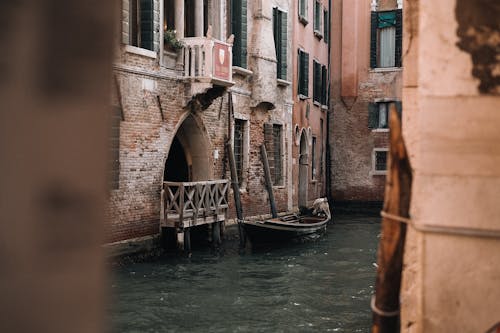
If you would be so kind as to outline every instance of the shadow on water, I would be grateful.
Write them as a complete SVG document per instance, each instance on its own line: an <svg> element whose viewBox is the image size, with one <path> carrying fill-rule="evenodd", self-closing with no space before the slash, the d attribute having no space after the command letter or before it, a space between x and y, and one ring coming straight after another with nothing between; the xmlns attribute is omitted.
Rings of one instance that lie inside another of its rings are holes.
<svg viewBox="0 0 500 333"><path fill-rule="evenodd" d="M151 262L128 265L115 269L111 289L114 302L109 314L115 332L296 332L321 331L344 332L368 332L371 320L369 302L375 277L374 263L376 259L377 236L379 232L378 218L363 216L338 216L328 227L325 235L315 241L276 247L254 249L248 248L240 254L237 241L226 242L218 251L207 248L195 248L190 259L170 254L162 256Z"/></svg>

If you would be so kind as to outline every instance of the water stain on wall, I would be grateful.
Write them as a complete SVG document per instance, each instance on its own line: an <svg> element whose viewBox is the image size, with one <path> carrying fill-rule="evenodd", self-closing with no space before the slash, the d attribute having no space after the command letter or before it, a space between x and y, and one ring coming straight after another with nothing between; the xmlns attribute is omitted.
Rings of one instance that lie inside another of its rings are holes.
<svg viewBox="0 0 500 333"><path fill-rule="evenodd" d="M496 1L484 0L468 1L470 0L457 0L455 15L458 23L457 34L459 38L457 45L460 49L470 54L472 59L473 65L472 75L480 81L478 89L481 94L487 94L500 95L500 3Z"/></svg>

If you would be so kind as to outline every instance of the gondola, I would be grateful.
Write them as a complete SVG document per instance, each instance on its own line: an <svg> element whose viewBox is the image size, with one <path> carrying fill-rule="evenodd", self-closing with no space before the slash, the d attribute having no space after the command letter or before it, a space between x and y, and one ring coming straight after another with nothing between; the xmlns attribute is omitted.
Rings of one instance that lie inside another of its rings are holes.
<svg viewBox="0 0 500 333"><path fill-rule="evenodd" d="M330 219L328 216L304 216L294 214L281 217L268 219L261 221L243 221L243 225L245 232L252 244L266 244L290 241L301 241L317 237L326 231L327 224Z"/></svg>

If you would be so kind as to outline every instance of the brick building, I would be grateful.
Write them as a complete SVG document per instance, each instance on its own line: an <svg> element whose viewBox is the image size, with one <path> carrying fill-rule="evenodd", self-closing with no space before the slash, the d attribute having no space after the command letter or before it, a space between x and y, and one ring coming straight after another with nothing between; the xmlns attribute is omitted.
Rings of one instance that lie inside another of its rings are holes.
<svg viewBox="0 0 500 333"><path fill-rule="evenodd" d="M392 102L401 111L402 77L402 0L364 0L362 1L334 1L332 12L332 84L331 95L332 104L330 128L331 162L331 187L333 199L338 202L383 201L388 145L388 109Z"/></svg>
<svg viewBox="0 0 500 333"><path fill-rule="evenodd" d="M226 139L233 145L245 218L270 213L259 146L265 143L268 153L278 211L283 212L296 208L297 204L293 199L292 148L294 141L292 123L293 98L291 81L294 73L292 42L292 20L288 19L294 9L290 0L257 1L237 0L207 0L203 1L181 0L123 0L121 8L121 33L114 64L114 83L112 100L114 125L111 142L112 163L110 200L106 238L107 244L113 244L150 239L159 234L162 185L164 181L185 182L197 182L230 178L225 149ZM235 215L232 200L232 194L228 193L229 205L226 216L231 220Z"/></svg>

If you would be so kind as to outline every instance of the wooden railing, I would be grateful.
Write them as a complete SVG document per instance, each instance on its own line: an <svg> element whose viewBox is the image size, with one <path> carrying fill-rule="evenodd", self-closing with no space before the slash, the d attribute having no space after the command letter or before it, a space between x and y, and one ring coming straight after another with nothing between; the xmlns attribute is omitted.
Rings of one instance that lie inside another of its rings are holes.
<svg viewBox="0 0 500 333"><path fill-rule="evenodd" d="M162 226L175 227L185 227L221 221L225 219L228 203L227 197L229 185L229 180L213 180L211 181L187 182L163 182L163 187L161 193L161 222Z"/></svg>

